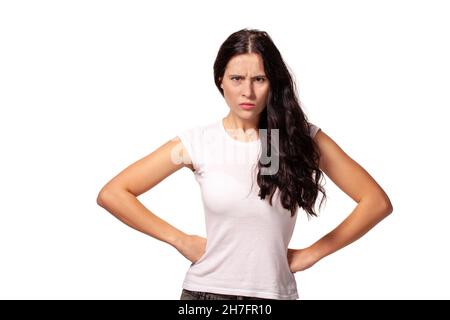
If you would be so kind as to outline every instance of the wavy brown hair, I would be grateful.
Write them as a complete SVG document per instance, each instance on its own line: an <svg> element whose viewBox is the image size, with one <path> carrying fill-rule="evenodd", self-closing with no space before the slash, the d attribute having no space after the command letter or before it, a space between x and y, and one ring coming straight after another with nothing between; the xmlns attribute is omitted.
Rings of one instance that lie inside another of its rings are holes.
<svg viewBox="0 0 450 320"><path fill-rule="evenodd" d="M270 89L266 106L260 116L258 129L267 129L266 143L262 143L263 149L263 154L268 154L266 150L271 150L271 129L278 129L279 139L279 146L277 150L279 157L279 168L275 175L262 174L262 169L271 166L258 161L258 169L257 182L260 188L259 197L264 200L268 195L271 206L273 195L278 187L280 192L280 200L283 207L291 212L291 216L295 215L299 207L306 211L308 217L317 216L314 207L320 191L323 196L318 207L320 208L326 196L325 190L320 183L323 174L319 167L320 154L317 145L309 133L310 127L308 120L299 103L296 93L295 83L279 51L270 37L266 32L254 29L243 29L230 35L220 47L214 65L214 77L215 83L220 92L224 96L223 90L220 85L227 65L230 59L236 55L248 53L256 53L260 55L264 63L265 72L270 84Z"/></svg>

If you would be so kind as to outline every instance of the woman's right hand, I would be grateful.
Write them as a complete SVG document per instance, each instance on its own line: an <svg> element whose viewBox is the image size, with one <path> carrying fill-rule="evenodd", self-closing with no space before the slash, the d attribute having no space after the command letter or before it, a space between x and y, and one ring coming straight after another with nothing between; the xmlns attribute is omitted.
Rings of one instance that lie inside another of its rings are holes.
<svg viewBox="0 0 450 320"><path fill-rule="evenodd" d="M182 255L193 263L197 262L205 252L207 240L206 238L195 235L185 235L181 240L176 248Z"/></svg>

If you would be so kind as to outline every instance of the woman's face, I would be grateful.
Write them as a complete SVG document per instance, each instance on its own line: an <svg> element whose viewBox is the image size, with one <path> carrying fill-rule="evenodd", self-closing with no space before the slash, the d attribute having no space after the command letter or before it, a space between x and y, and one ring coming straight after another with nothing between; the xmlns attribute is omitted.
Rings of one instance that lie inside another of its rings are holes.
<svg viewBox="0 0 450 320"><path fill-rule="evenodd" d="M224 97L232 112L239 117L243 119L256 119L266 106L268 96L270 87L269 81L265 73L264 68L263 61L260 55L255 53L239 54L230 59L226 67L221 86L224 92ZM250 105L241 105L244 103L250 103Z"/></svg>

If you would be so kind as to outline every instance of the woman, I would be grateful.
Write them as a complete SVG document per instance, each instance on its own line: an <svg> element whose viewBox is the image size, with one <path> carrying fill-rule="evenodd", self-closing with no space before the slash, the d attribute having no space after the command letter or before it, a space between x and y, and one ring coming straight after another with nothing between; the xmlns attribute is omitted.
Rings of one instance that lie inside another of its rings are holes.
<svg viewBox="0 0 450 320"><path fill-rule="evenodd" d="M262 31L244 29L230 35L220 48L214 66L214 82L231 110L226 117L209 124L188 129L147 156L131 165L107 183L99 193L97 202L123 222L136 229L173 246L192 263L184 280L181 299L297 299L298 295L294 273L309 268L321 259L360 238L393 210L389 198L373 178L357 163L353 160L321 129L308 121L298 102L292 78L278 50L268 34ZM201 188L206 220L207 238L185 234L152 213L137 200L139 196L182 167L192 170ZM320 184L323 173L356 202L356 207L339 226L310 246L302 249L288 249L299 207L311 216L317 216L314 207L320 191L322 198L321 205L327 194Z"/></svg>

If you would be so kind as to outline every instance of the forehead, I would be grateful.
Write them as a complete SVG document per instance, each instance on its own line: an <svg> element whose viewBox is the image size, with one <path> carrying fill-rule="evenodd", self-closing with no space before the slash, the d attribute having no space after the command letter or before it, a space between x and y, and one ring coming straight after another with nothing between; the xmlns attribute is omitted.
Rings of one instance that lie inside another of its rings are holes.
<svg viewBox="0 0 450 320"><path fill-rule="evenodd" d="M260 55L255 53L247 53L243 54L237 55L230 59L226 67L225 73L244 73L242 74L249 73L264 73L264 66L263 61Z"/></svg>

